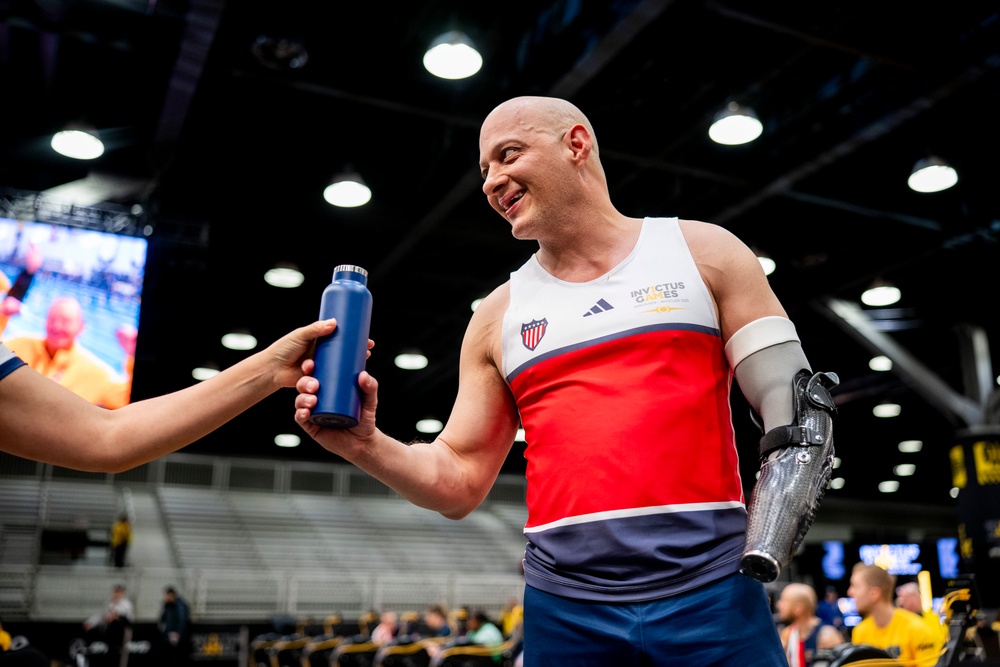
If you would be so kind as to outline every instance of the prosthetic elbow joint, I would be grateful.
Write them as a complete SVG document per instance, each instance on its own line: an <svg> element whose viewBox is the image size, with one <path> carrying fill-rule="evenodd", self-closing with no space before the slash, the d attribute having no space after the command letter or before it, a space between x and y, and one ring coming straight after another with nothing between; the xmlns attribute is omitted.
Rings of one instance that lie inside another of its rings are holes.
<svg viewBox="0 0 1000 667"><path fill-rule="evenodd" d="M746 575L763 582L774 581L783 567L791 561L813 521L833 469L834 449L832 421L837 409L829 391L840 383L836 374L800 370L793 379L795 416L794 424L775 428L765 433L760 442L761 470L759 478L753 489L748 506L747 539L740 570Z"/></svg>

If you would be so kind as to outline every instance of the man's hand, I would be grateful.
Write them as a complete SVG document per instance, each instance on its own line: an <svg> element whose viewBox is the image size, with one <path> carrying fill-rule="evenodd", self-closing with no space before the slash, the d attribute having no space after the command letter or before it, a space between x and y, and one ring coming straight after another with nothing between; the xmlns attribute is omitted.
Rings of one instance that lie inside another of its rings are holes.
<svg viewBox="0 0 1000 667"><path fill-rule="evenodd" d="M355 427L343 429L322 427L309 421L311 410L315 408L318 400L316 394L319 389L319 380L310 375L316 369L313 359L306 359L302 365L303 375L295 385L299 393L295 401L295 420L303 429L309 435L325 448L335 454L351 460L354 453L364 447L366 441L376 434L375 418L377 405L378 382L366 370L359 374L358 383L361 394L361 408L359 422Z"/></svg>

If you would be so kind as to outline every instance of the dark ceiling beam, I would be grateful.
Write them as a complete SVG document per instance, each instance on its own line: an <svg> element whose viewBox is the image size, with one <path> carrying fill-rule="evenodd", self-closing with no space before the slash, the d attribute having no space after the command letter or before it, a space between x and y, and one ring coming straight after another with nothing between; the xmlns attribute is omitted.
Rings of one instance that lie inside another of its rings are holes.
<svg viewBox="0 0 1000 667"><path fill-rule="evenodd" d="M558 81L550 88L549 95L569 99L596 76L633 41L635 37L651 24L672 4L674 0L643 0L609 32L598 42L597 46L582 58Z"/></svg>
<svg viewBox="0 0 1000 667"><path fill-rule="evenodd" d="M720 212L712 218L716 223L725 226L742 216L769 198L787 193L798 183L867 145L887 135L901 126L934 107L937 103L978 82L991 70L997 68L992 55L979 66L971 67L951 81L928 94L917 98L887 116L867 126L814 159L805 162L795 169L787 172L742 201Z"/></svg>
<svg viewBox="0 0 1000 667"><path fill-rule="evenodd" d="M887 356L893 362L893 370L930 404L947 416L954 415L966 426L975 426L983 423L985 416L984 405L958 392L952 388L904 348L886 334L875 329L865 314L856 304L833 298L828 298L814 302L815 307L848 334L873 353Z"/></svg>
<svg viewBox="0 0 1000 667"><path fill-rule="evenodd" d="M913 66L871 51L867 49L861 49L835 41L827 39L772 21L734 9L716 2L708 2L705 6L709 10L727 18L766 29L773 32L789 36L811 45L842 52L852 56L864 58L883 65L888 65L899 69L914 70Z"/></svg>
<svg viewBox="0 0 1000 667"><path fill-rule="evenodd" d="M219 26L225 5L224 0L192 0L186 19L177 59L168 87L154 142L156 167L162 167L168 163L188 115L192 101L206 63Z"/></svg>

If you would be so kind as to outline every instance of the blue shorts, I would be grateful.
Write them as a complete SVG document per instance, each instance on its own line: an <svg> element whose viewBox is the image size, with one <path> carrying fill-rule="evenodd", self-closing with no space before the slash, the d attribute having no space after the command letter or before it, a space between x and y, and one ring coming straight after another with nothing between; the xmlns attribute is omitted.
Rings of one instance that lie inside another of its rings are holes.
<svg viewBox="0 0 1000 667"><path fill-rule="evenodd" d="M788 667L763 585L738 572L718 581L685 593L643 603L612 604L573 600L525 586L523 667Z"/></svg>

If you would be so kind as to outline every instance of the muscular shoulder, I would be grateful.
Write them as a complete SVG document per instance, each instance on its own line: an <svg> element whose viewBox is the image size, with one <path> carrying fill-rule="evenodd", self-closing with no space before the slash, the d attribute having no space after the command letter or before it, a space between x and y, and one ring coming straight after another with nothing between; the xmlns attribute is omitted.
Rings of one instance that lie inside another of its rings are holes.
<svg viewBox="0 0 1000 667"><path fill-rule="evenodd" d="M680 227L694 259L699 265L722 271L736 263L744 263L751 260L757 262L753 252L732 232L716 224L693 220L678 220Z"/></svg>
<svg viewBox="0 0 1000 667"><path fill-rule="evenodd" d="M694 260L703 279L707 285L716 304L725 340L747 323L760 318L773 315L785 316L785 312L771 288L758 260L752 250L731 232L717 225L697 221L681 220L680 225Z"/></svg>
<svg viewBox="0 0 1000 667"><path fill-rule="evenodd" d="M508 307L510 298L509 281L497 287L486 297L482 301L474 312L466 332L464 346L467 352L474 352L476 357L484 358L498 368L500 368L502 323L504 315Z"/></svg>

